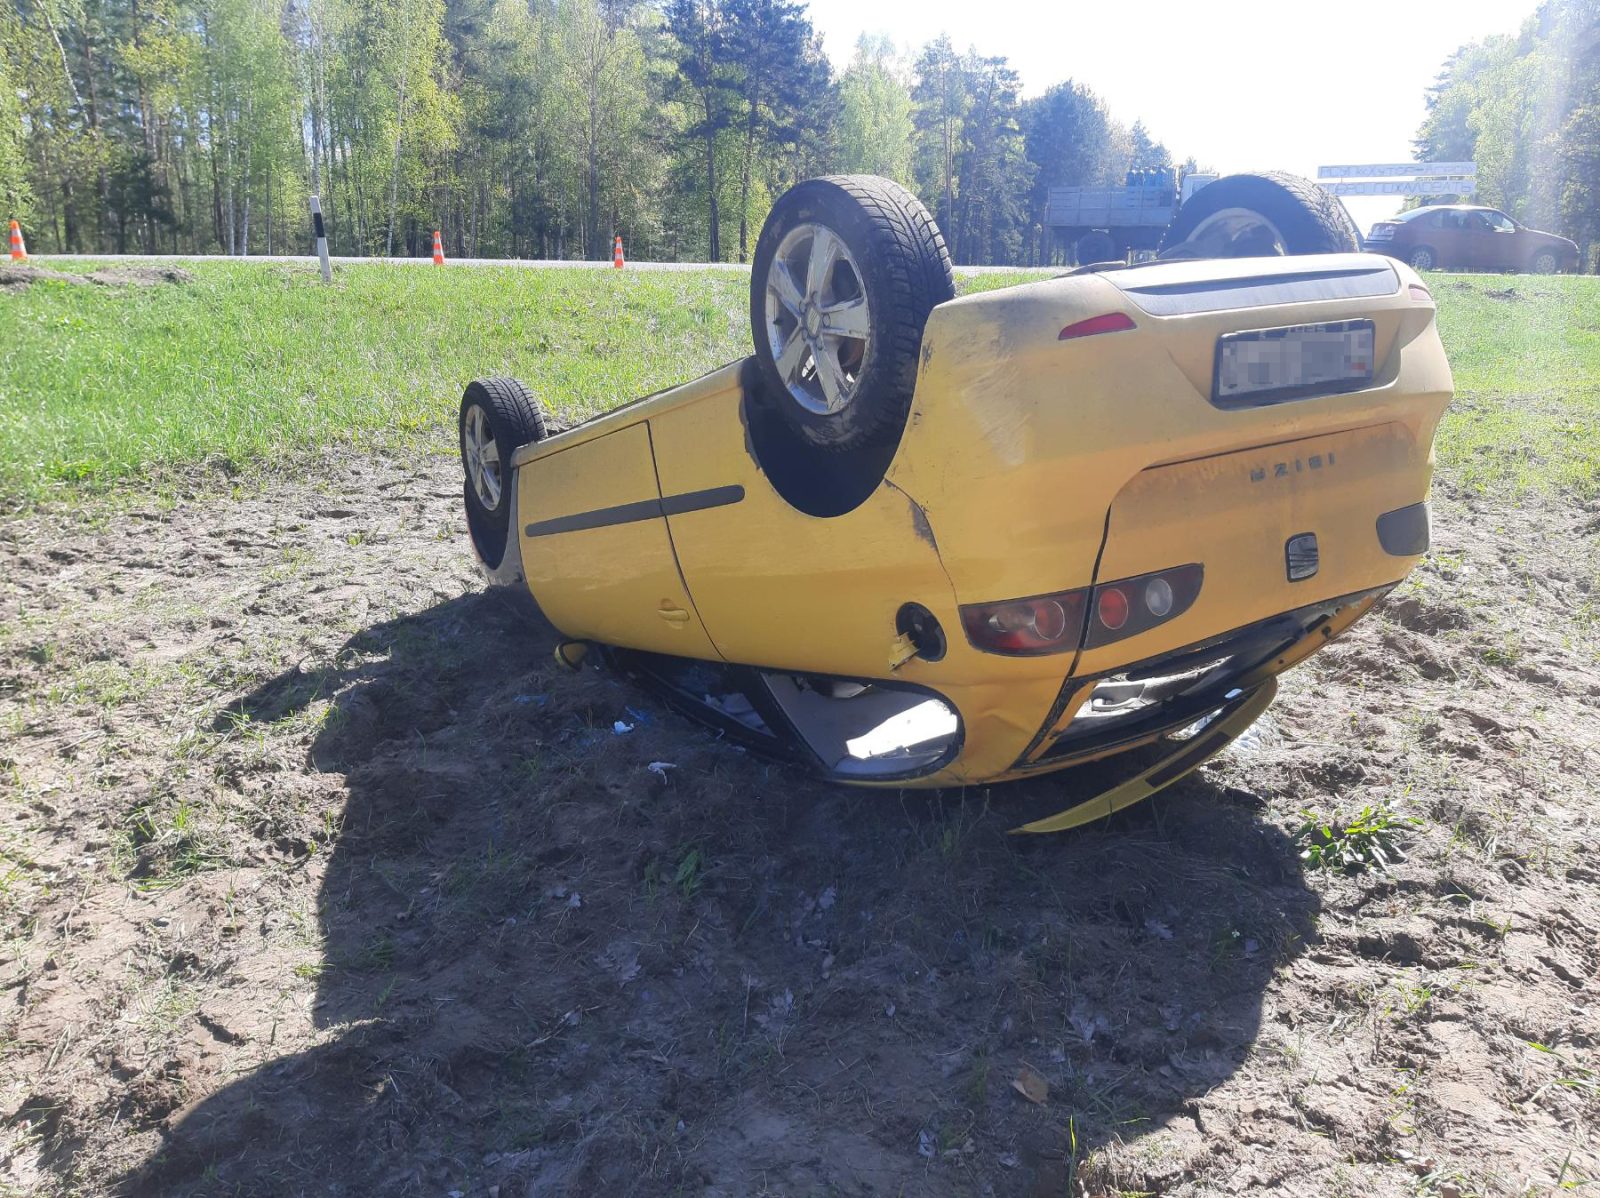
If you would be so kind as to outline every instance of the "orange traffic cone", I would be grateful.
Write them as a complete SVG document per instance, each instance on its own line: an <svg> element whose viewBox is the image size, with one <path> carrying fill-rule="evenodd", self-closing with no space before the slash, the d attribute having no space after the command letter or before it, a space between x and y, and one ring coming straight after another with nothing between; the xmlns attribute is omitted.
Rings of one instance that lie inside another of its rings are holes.
<svg viewBox="0 0 1600 1198"><path fill-rule="evenodd" d="M21 262L26 261L28 256L18 221L12 219L10 223L10 256L13 261Z"/></svg>
<svg viewBox="0 0 1600 1198"><path fill-rule="evenodd" d="M433 232L433 243L432 260L434 264L442 266L444 263L444 254L441 233L438 229Z"/></svg>
<svg viewBox="0 0 1600 1198"><path fill-rule="evenodd" d="M613 267L620 270L624 268L625 263L622 239L620 235L615 236L613 263Z"/></svg>

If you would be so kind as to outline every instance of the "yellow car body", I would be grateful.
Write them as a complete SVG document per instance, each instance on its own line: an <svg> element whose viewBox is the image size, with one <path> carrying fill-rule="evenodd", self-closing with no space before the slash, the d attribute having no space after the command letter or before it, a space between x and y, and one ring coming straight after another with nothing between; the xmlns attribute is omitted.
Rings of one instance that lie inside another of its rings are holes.
<svg viewBox="0 0 1600 1198"><path fill-rule="evenodd" d="M959 722L936 757L857 777L819 751L823 771L843 780L894 786L959 786L1033 775L1151 743L1209 716L1225 723L1264 705L1273 677L1344 630L1415 566L1425 548L1434 430L1453 392L1430 295L1404 264L1354 255L1175 262L1072 275L957 299L934 308L926 326L912 407L898 444L854 507L820 516L785 498L757 444L747 395L755 374L741 362L522 448L513 458L515 552L502 570L520 574L545 615L565 637L666 656L753 666L771 675L859 680L936 696ZM1095 586L1198 565L1198 592L1181 612L1133 635L1098 645L1087 630L1068 651L1015 657L981 649L964 632L963 607L1082 590L1094 621ZM1220 339L1238 333L1371 321L1371 381L1357 388L1230 406L1214 398ZM920 653L897 620L908 603L930 612L942 632L941 653ZM1315 573L1291 582L1285 546L1313 533ZM1215 732L1175 745L1172 761L1191 769L1221 745ZM1188 669L1210 681L1189 697L1159 690ZM1166 696L1120 714L1126 695Z"/></svg>

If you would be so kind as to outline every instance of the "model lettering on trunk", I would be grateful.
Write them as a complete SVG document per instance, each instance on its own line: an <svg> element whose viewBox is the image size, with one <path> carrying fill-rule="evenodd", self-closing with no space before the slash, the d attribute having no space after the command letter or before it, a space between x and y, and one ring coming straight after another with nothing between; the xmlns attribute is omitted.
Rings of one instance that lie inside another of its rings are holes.
<svg viewBox="0 0 1600 1198"><path fill-rule="evenodd" d="M1263 482L1269 477L1280 479L1309 470L1318 470L1335 465L1336 455L1331 451L1326 454L1311 455L1304 459L1296 458L1291 461L1282 461L1274 463L1269 466L1253 467L1250 472L1250 478L1253 483Z"/></svg>

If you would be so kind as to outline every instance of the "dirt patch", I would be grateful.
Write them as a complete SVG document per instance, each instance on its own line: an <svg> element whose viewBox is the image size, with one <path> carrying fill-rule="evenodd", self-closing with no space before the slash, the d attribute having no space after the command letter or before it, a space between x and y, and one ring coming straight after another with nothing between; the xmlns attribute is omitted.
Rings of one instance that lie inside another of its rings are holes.
<svg viewBox="0 0 1600 1198"><path fill-rule="evenodd" d="M195 281L192 273L181 268L169 266L132 266L116 267L80 274L25 265L0 265L0 289L23 289L36 282L52 282L82 285L151 287L163 284L186 284Z"/></svg>
<svg viewBox="0 0 1600 1198"><path fill-rule="evenodd" d="M1561 507L1476 508L1439 496L1434 557L1379 613L1286 680L1281 699L1247 744L1157 801L1075 835L1019 841L1003 831L1083 778L931 796L832 788L721 743L605 673L561 674L549 663L553 635L525 606L482 591L469 567L453 462L335 461L247 498L77 517L41 515L0 525L0 912L5 922L1 1175L22 1193L61 1194L412 1194L1350 1194L1523 1194L1594 1177L1600 903L1591 847L1600 679L1586 601L1597 555ZM1305 815L1369 805L1410 815L1402 863L1389 872L1307 873L1294 837ZM1011 1086L1026 1065L1049 1089L1037 1104Z"/></svg>

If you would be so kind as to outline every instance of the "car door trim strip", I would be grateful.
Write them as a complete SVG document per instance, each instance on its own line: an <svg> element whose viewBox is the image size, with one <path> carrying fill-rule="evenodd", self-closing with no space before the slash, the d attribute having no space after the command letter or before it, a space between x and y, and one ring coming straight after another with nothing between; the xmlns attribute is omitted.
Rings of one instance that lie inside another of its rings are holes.
<svg viewBox="0 0 1600 1198"><path fill-rule="evenodd" d="M728 485L603 508L528 524L524 530L527 537L536 537L592 529L682 514L741 502L745 494L742 485Z"/></svg>

